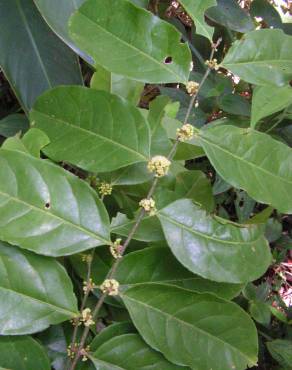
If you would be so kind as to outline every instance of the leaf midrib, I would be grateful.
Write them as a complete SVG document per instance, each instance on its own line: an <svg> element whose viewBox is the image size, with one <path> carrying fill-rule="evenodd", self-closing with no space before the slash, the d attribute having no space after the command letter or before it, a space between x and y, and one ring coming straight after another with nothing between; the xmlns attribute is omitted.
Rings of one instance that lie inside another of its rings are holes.
<svg viewBox="0 0 292 370"><path fill-rule="evenodd" d="M88 230L83 228L79 225L73 223L69 221L64 219L57 215L38 207L28 203L18 198L14 197L9 194L2 191L0 191L0 195L1 195L8 198L17 203L19 203L23 204L29 208L33 209L37 211L45 214L49 217L54 218L59 220L64 224L66 224L74 228L79 230L84 233L97 240L103 242L107 245L111 242L103 238L98 234L95 234Z"/></svg>
<svg viewBox="0 0 292 370"><path fill-rule="evenodd" d="M35 109L31 113L35 112L41 115L50 120L59 122L72 128L93 136L95 136L102 140L107 141L113 145L116 146L121 147L123 150L134 153L135 155L140 157L144 161L148 161L148 158L143 155L137 151L122 144L118 142L101 135L96 133L97 132L90 131L83 128L70 123L59 118L53 117L48 114L39 111ZM52 143L48 144L48 146L53 145L54 145L53 141Z"/></svg>
<svg viewBox="0 0 292 370"><path fill-rule="evenodd" d="M245 159L225 149L212 141L207 139L202 136L200 136L200 139L215 147L219 150L229 155L230 156L235 158L245 163L250 166L255 168L260 171L270 176L287 183L287 184L292 185L292 181L290 181L285 178L281 176L278 176L273 173L268 171L262 167L257 166L257 165L252 162L248 161Z"/></svg>
<svg viewBox="0 0 292 370"><path fill-rule="evenodd" d="M0 286L0 290L11 292L16 295L18 295L27 299L52 308L53 311L57 311L61 313L75 317L78 313L79 312L74 312L68 311L68 310L54 305L45 301L41 301L41 300L16 291L16 290L11 289Z"/></svg>
<svg viewBox="0 0 292 370"><path fill-rule="evenodd" d="M158 217L160 218L161 217L165 219L169 222L189 232L199 236L203 238L215 241L215 242L223 244L240 245L256 244L262 237L262 235L261 235L256 239L249 241L241 241L243 242L224 240L215 238L211 236L204 234L203 233L196 230L194 230L174 220L168 216L162 213L159 213Z"/></svg>
<svg viewBox="0 0 292 370"><path fill-rule="evenodd" d="M245 61L234 63L225 63L223 59L222 65L227 67L228 66L235 66L243 64L245 65L248 64L263 64L267 67L269 67L265 65L268 63L270 63L278 65L279 63L274 63L278 61L279 62L279 59L274 59L270 60L265 60L249 61ZM291 59L280 59L281 63L292 64L292 63Z"/></svg>
<svg viewBox="0 0 292 370"><path fill-rule="evenodd" d="M235 347L229 343L224 341L218 337L216 337L213 335L189 323L180 319L175 316L165 312L156 307L154 307L143 302L135 299L126 295L126 299L131 300L139 305L139 304L146 307L146 308L151 309L158 312L163 315L164 315L168 318L172 319L173 318L178 322L184 325L188 326L197 331L204 334L205 335L210 337L215 341L217 341L224 344L225 345L229 346L232 350L234 350L238 352L245 358L249 361L253 363L254 363L254 360L250 358L239 349Z"/></svg>
<svg viewBox="0 0 292 370"><path fill-rule="evenodd" d="M175 76L178 80L178 81L182 81L182 77L171 69L167 67L167 64L161 63L150 55L145 53L145 52L140 49L137 48L133 45L129 44L125 41L122 39L117 37L117 36L103 28L98 24L90 19L86 14L82 13L78 11L74 14L79 14L90 21L92 23L98 28L102 30L103 32L108 34L119 42L134 50L136 53L141 54L147 59L151 60L155 64L157 64L160 68L164 69L169 73Z"/></svg>

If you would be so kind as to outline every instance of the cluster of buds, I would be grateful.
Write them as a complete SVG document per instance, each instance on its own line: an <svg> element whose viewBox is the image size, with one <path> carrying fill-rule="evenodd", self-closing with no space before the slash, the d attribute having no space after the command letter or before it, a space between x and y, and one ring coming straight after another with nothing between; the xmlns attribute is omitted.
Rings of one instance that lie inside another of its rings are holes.
<svg viewBox="0 0 292 370"><path fill-rule="evenodd" d="M95 287L96 289L96 286L91 278L87 281L84 281L83 284L83 290L85 294L87 294L92 291L93 291Z"/></svg>
<svg viewBox="0 0 292 370"><path fill-rule="evenodd" d="M194 95L198 92L200 84L194 81L188 81L186 85L186 89L189 95L193 96Z"/></svg>
<svg viewBox="0 0 292 370"><path fill-rule="evenodd" d="M82 261L88 263L88 264L92 262L93 258L94 257L90 254L83 254L82 257Z"/></svg>
<svg viewBox="0 0 292 370"><path fill-rule="evenodd" d="M81 325L80 318L81 317L76 317L70 320L71 324L75 327L76 326L80 326Z"/></svg>
<svg viewBox="0 0 292 370"><path fill-rule="evenodd" d="M107 195L111 195L112 191L112 189L113 189L111 184L104 182L102 182L98 187L98 191L100 195L104 196Z"/></svg>
<svg viewBox="0 0 292 370"><path fill-rule="evenodd" d="M151 216L155 215L157 211L155 204L155 202L153 198L148 199L146 198L144 199L143 199L139 202L139 206L140 206Z"/></svg>
<svg viewBox="0 0 292 370"><path fill-rule="evenodd" d="M184 142L182 141L187 141L192 139L194 135L194 127L190 124L184 124L181 128L177 129L177 136L178 140Z"/></svg>
<svg viewBox="0 0 292 370"><path fill-rule="evenodd" d="M110 251L112 255L115 259L121 258L122 257L123 247L121 244L122 239L118 238L118 240L117 238L111 246L110 244Z"/></svg>
<svg viewBox="0 0 292 370"><path fill-rule="evenodd" d="M86 346L86 347L80 350L80 354L82 357L82 361L84 362L88 360L88 353L90 350L90 346Z"/></svg>
<svg viewBox="0 0 292 370"><path fill-rule="evenodd" d="M215 59L210 60L206 60L205 64L211 69L214 69L216 72L219 68L219 64L217 63L217 59L213 58Z"/></svg>
<svg viewBox="0 0 292 370"><path fill-rule="evenodd" d="M155 177L162 177L166 175L169 169L171 163L167 158L163 156L157 155L150 159L147 166L149 172L155 173Z"/></svg>
<svg viewBox="0 0 292 370"><path fill-rule="evenodd" d="M105 294L112 296L115 296L119 294L119 282L114 279L106 279L100 286L100 290Z"/></svg>
<svg viewBox="0 0 292 370"><path fill-rule="evenodd" d="M76 343L71 343L67 348L67 356L72 359L74 359L75 356L77 352L79 347L79 343L75 342Z"/></svg>
<svg viewBox="0 0 292 370"><path fill-rule="evenodd" d="M91 313L91 309L89 308L85 308L81 313L81 320L84 324L84 326L88 327L95 324L93 317Z"/></svg>

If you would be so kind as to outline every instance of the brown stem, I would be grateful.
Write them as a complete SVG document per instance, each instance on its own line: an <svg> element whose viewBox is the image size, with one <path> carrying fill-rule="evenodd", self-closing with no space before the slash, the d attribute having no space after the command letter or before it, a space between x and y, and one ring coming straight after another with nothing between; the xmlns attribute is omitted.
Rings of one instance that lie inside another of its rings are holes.
<svg viewBox="0 0 292 370"><path fill-rule="evenodd" d="M138 214L136 221L131 230L126 240L123 245L121 253L121 258L116 259L115 263L114 263L106 277L108 279L112 279L114 276L118 266L127 248L139 226L144 217L146 213L142 207ZM190 101L189 105L183 124L187 124L192 109L195 102L198 96L198 94L202 86L205 82L211 70L209 67L208 67L200 83L200 85L196 93L192 97ZM81 355L81 351L84 347L90 329L89 327L85 327L76 355L69 370L74 370L76 366ZM95 320L103 304L107 294L103 293L99 298L92 315L94 320ZM155 177L147 195L147 199L150 199L154 193L156 189L159 179ZM179 141L180 140L176 139L169 154L167 158L171 160L175 154ZM212 50L210 56L210 60L212 60L215 52L221 41L221 39L217 39L219 40L212 46Z"/></svg>

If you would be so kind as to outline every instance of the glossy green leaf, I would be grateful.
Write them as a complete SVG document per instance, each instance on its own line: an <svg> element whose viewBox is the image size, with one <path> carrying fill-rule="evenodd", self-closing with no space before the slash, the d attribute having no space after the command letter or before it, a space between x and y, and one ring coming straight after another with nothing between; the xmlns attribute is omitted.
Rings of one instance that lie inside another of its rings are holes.
<svg viewBox="0 0 292 370"><path fill-rule="evenodd" d="M191 271L205 278L219 282L242 283L254 280L262 275L267 269L271 261L271 257L268 244L263 235L263 229L255 225L244 226L230 223L226 220L221 220L208 214L190 200L182 199L172 203L163 209L159 211L158 217L161 223L167 242L176 258L187 268Z"/></svg>
<svg viewBox="0 0 292 370"><path fill-rule="evenodd" d="M102 345L113 338L122 335L131 333L135 333L137 332L133 324L130 322L124 321L126 322L114 323L112 324L103 329L100 333L97 334L90 344L90 349L93 353L94 352Z"/></svg>
<svg viewBox="0 0 292 370"><path fill-rule="evenodd" d="M205 22L204 15L207 9L211 7L216 5L216 1L214 0L200 0L196 1L190 0L181 0L180 2L181 4L192 18L196 27L196 33L197 33L206 37L210 40L212 41L213 32L214 32L212 27L211 27Z"/></svg>
<svg viewBox="0 0 292 370"><path fill-rule="evenodd" d="M137 163L132 165L122 168L112 172L99 173L99 178L103 181L105 181L112 184L112 186L119 186L132 185L141 184L151 180L153 178L153 174L148 171L146 163Z"/></svg>
<svg viewBox="0 0 292 370"><path fill-rule="evenodd" d="M37 255L27 251L21 250L16 247L6 244L0 243L0 335L18 335L32 333L43 330L52 324L57 324L78 315L77 302L73 292L72 284L64 268L53 259Z"/></svg>
<svg viewBox="0 0 292 370"><path fill-rule="evenodd" d="M191 56L187 45L180 43L180 35L173 26L154 16L150 12L138 7L126 0L87 0L70 19L69 24L70 35L77 45L94 58L95 62L110 71L136 80L151 83L184 82L188 80Z"/></svg>
<svg viewBox="0 0 292 370"><path fill-rule="evenodd" d="M150 369L165 370L175 370L184 369L180 366L176 366L168 361L159 353L155 351L144 342L138 334L123 334L125 335L118 336L111 339L107 342L99 347L95 353L89 358L94 364L97 370L146 370ZM183 368L187 370L189 368Z"/></svg>
<svg viewBox="0 0 292 370"><path fill-rule="evenodd" d="M233 94L227 94L220 96L218 100L218 105L220 109L227 113L235 115L250 116L251 112L251 108L250 104L247 99L239 95Z"/></svg>
<svg viewBox="0 0 292 370"><path fill-rule="evenodd" d="M165 114L164 110L169 101L169 98L165 96L157 96L149 105L149 112L147 117L151 131L151 156L158 155L163 155L167 157L172 147L171 141L168 139L166 131L162 125L162 120Z"/></svg>
<svg viewBox="0 0 292 370"><path fill-rule="evenodd" d="M263 118L279 111L291 105L292 101L292 87L288 86L281 87L267 86L259 86L254 89L252 103L251 122L251 126L254 127L259 120Z"/></svg>
<svg viewBox="0 0 292 370"><path fill-rule="evenodd" d="M7 370L31 370L35 369L40 370L50 370L51 368L48 357L44 349L37 341L32 338L28 336L20 336L18 337L0 337L0 368L4 367Z"/></svg>
<svg viewBox="0 0 292 370"><path fill-rule="evenodd" d="M31 112L30 117L34 126L44 131L48 136L51 142L44 150L46 155L56 161L67 161L85 170L95 172L108 172L135 163L148 161L150 147L149 128L145 120L137 108L117 96L101 91L75 86L69 87L58 87L44 94L38 99Z"/></svg>
<svg viewBox="0 0 292 370"><path fill-rule="evenodd" d="M272 4L267 0L253 0L251 4L250 10L250 14L254 17L260 17L264 20L265 24L269 26L269 27L278 28L282 28L282 22L281 17L280 15Z"/></svg>
<svg viewBox="0 0 292 370"><path fill-rule="evenodd" d="M22 0L13 0L9 1L1 1L0 6L0 21L1 25L0 44L0 64L15 93L25 110L29 110L32 106L36 98L43 92L54 86L62 84L82 84L81 74L77 59L74 53L63 44L61 40L55 35L51 31L38 12L32 1Z"/></svg>
<svg viewBox="0 0 292 370"><path fill-rule="evenodd" d="M29 127L29 123L25 115L21 114L12 114L0 120L0 135L6 137L10 137L15 135L20 132L23 133L27 131Z"/></svg>
<svg viewBox="0 0 292 370"><path fill-rule="evenodd" d="M164 236L160 224L155 216L146 216L142 221L133 236L133 239L136 240L148 242L152 242L164 240ZM125 215L121 213L118 213L117 216L112 219L111 226L111 233L127 237L135 223L135 219L130 219Z"/></svg>
<svg viewBox="0 0 292 370"><path fill-rule="evenodd" d="M160 352L169 360L179 365L188 366L193 369L200 370L220 369L229 369L245 370L249 366L256 364L258 347L256 328L249 316L237 305L210 294L204 294L193 292L177 287L159 284L143 284L126 291L122 296L137 329L147 343Z"/></svg>
<svg viewBox="0 0 292 370"><path fill-rule="evenodd" d="M250 16L241 8L236 0L217 0L217 6L211 8L206 11L206 16L214 22L235 31L243 33L253 30L255 26Z"/></svg>
<svg viewBox="0 0 292 370"><path fill-rule="evenodd" d="M109 244L109 222L106 210L94 191L84 182L63 169L56 166L48 161L35 158L22 152L0 149L0 239L44 255L57 256L73 254L79 251L105 244Z"/></svg>
<svg viewBox="0 0 292 370"><path fill-rule="evenodd" d="M270 305L266 303L262 302L254 301L256 302L251 302L249 308L250 313L254 320L261 324L267 327L270 323L271 317Z"/></svg>
<svg viewBox="0 0 292 370"><path fill-rule="evenodd" d="M270 353L277 362L281 365L287 370L292 368L292 340L287 340L277 339L266 343L267 347Z"/></svg>
<svg viewBox="0 0 292 370"><path fill-rule="evenodd" d="M223 66L247 82L260 85L273 85L282 86L288 83L292 78L292 37L284 34L282 30L272 29L263 29L250 32L243 36L240 40L235 42L229 50L222 63Z"/></svg>
<svg viewBox="0 0 292 370"><path fill-rule="evenodd" d="M85 0L33 0L38 9L43 17L54 32L72 49L77 53L85 60L90 64L94 64L92 58L85 53L76 46L71 38L70 38L68 30L68 23L69 19L73 12L79 8Z"/></svg>
<svg viewBox="0 0 292 370"><path fill-rule="evenodd" d="M203 147L208 157L212 164L223 179L235 187L243 189L253 198L259 202L269 204L283 213L292 213L292 149L266 134L252 130L222 125L201 131L200 138Z"/></svg>
<svg viewBox="0 0 292 370"><path fill-rule="evenodd" d="M142 250L127 254L121 261L116 272L115 277L122 286L130 287L138 284L151 282L167 284L179 286L193 291L202 292L210 292L215 294L220 297L227 299L231 299L238 295L243 286L239 284L233 284L219 283L204 279L197 275L195 275L181 265L172 254L169 248L165 247L149 247Z"/></svg>
<svg viewBox="0 0 292 370"><path fill-rule="evenodd" d="M142 92L144 88L144 83L129 79L123 76L112 73L100 66L95 66L96 71L93 76L90 83L91 88L107 91L107 92L121 96L135 105L139 103Z"/></svg>
<svg viewBox="0 0 292 370"><path fill-rule="evenodd" d="M214 198L212 192L212 188L210 182L202 171L192 170L194 171L185 171L178 174L176 178L175 192L180 196L185 198L189 198L200 204L209 212L213 211L215 205Z"/></svg>

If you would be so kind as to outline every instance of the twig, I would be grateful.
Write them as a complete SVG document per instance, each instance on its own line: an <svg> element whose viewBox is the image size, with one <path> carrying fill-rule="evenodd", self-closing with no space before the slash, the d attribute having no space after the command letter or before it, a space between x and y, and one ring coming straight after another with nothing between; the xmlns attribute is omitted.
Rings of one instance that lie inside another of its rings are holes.
<svg viewBox="0 0 292 370"><path fill-rule="evenodd" d="M120 262L127 248L139 226L145 215L145 211L142 207L138 214L136 221L131 230L125 242L124 243L120 252L121 258L116 259L116 260L112 267L107 275L106 279L110 279L114 278L115 273ZM190 101L189 105L183 124L186 124L188 121L194 104L198 96L198 94L202 86L205 82L211 70L210 67L208 67L201 81L197 91L192 97ZM69 370L74 370L77 364L80 357L86 341L90 328L85 326L77 352ZM104 293L99 297L99 299L92 314L93 320L95 320L102 306L107 295L108 294ZM158 183L158 177L154 177L152 184L146 198L149 199L151 198L155 191ZM176 151L177 147L179 143L179 139L177 138L174 143L170 152L167 158L170 160L172 159ZM215 52L221 41L221 37L216 43L212 45L212 50L210 56L210 60L212 60Z"/></svg>

